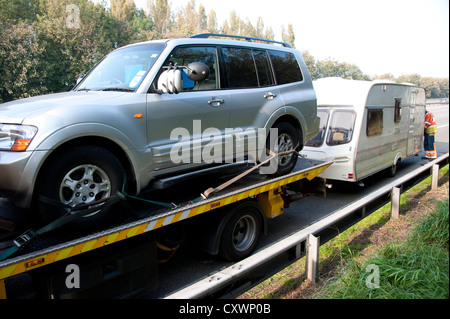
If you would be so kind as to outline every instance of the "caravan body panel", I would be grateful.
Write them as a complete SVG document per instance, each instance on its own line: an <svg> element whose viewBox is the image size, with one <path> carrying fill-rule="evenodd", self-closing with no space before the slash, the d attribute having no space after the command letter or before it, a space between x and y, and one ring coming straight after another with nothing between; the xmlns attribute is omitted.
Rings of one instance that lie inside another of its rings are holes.
<svg viewBox="0 0 450 319"><path fill-rule="evenodd" d="M318 102L318 113L321 118L320 131L318 135L307 142L301 154L309 159L335 162L321 176L329 179L356 182L368 176L387 168L395 169L399 160L403 160L422 151L423 132L425 108L425 89L409 84L398 84L387 81L365 81L345 80L338 78L327 78L314 81Z"/></svg>

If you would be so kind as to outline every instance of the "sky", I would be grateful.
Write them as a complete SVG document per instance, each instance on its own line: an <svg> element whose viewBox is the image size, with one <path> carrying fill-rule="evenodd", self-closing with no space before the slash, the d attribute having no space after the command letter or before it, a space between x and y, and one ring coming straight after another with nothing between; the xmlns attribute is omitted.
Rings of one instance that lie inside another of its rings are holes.
<svg viewBox="0 0 450 319"><path fill-rule="evenodd" d="M449 77L449 0L196 0L196 10L201 3L205 8L207 15L212 9L216 12L219 28L225 19L229 19L233 9L242 20L249 19L255 26L258 16L262 17L265 27L272 27L276 40L281 40L281 27L293 24L296 48L302 51L306 50L318 60L330 58L338 61L357 65L364 73L371 76L392 73L395 77L416 73L425 77ZM188 0L169 0L172 9L185 7ZM137 7L147 8L147 0L135 0Z"/></svg>

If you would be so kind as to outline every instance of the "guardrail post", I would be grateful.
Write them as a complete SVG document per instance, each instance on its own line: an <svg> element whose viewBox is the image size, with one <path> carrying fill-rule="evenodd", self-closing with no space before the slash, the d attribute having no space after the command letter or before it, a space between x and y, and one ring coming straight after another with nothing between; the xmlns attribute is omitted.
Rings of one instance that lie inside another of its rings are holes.
<svg viewBox="0 0 450 319"><path fill-rule="evenodd" d="M391 218L398 219L399 217L400 207L400 203L401 189L398 187L393 187L391 193Z"/></svg>
<svg viewBox="0 0 450 319"><path fill-rule="evenodd" d="M310 233L307 238L306 245L306 266L305 264L306 276L310 282L315 283L318 271L319 255L320 237L316 237Z"/></svg>
<svg viewBox="0 0 450 319"><path fill-rule="evenodd" d="M434 164L432 167L432 179L431 188L432 190L437 189L438 185L439 177L439 164Z"/></svg>

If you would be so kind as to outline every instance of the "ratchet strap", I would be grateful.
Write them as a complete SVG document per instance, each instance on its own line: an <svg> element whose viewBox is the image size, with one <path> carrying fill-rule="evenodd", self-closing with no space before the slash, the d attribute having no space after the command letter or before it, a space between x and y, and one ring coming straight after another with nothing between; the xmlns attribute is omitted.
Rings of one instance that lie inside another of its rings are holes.
<svg viewBox="0 0 450 319"><path fill-rule="evenodd" d="M177 208L177 205L173 203L168 203L156 201L145 199L127 194L125 190L126 186L126 183L127 179L125 175L123 186L122 184L122 193L121 193L124 197L133 199L153 204L167 208L169 208L173 209ZM127 205L130 210L132 209Z"/></svg>
<svg viewBox="0 0 450 319"><path fill-rule="evenodd" d="M107 197L103 199L86 204L79 205L75 207L70 207L48 197L40 196L39 200L46 204L63 208L67 210L67 213L54 221L36 231L34 229L30 229L25 232L12 241L12 246L0 254L0 261L4 260L27 245L33 239L38 236L60 227L72 221L94 212L101 210L120 202L127 208L134 213L130 206L125 203L126 199L130 198L161 206L167 208L173 209L177 207L174 203L166 203L149 200L129 195L124 192L117 192L117 194ZM100 208L97 206L103 204ZM141 218L146 216L137 216Z"/></svg>
<svg viewBox="0 0 450 319"><path fill-rule="evenodd" d="M153 204L167 208L169 208L174 209L178 207L175 203L168 203L155 201L141 198L133 196L126 194L124 194L125 197L141 201Z"/></svg>
<svg viewBox="0 0 450 319"><path fill-rule="evenodd" d="M193 203L197 203L203 200L206 200L209 196L222 190L244 177L253 171L268 163L274 158L278 156L286 155L292 153L296 154L297 156L304 157L298 153L295 149L290 149L292 150L280 152L275 154L273 151L269 150L270 157L265 160L257 165L254 166L248 170L231 179L215 188L210 188L199 195L201 196L191 202Z"/></svg>
<svg viewBox="0 0 450 319"><path fill-rule="evenodd" d="M38 230L30 229L25 232L12 241L13 245L8 249L4 251L0 254L0 261L2 261L21 249L29 243L33 239L38 236L60 227L72 221L99 210L104 209L126 198L120 193L117 194L91 203L77 206L78 207L71 208L51 199L41 196L40 200L48 204L51 204L57 206L64 206L68 211L67 213L45 226ZM104 204L99 209L98 204Z"/></svg>

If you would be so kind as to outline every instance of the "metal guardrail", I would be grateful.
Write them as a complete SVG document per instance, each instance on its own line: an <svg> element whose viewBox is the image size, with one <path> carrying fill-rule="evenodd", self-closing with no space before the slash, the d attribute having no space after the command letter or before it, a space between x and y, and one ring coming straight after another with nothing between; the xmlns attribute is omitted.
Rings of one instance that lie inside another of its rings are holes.
<svg viewBox="0 0 450 319"><path fill-rule="evenodd" d="M449 104L448 100L446 101L426 101L426 105L440 105Z"/></svg>
<svg viewBox="0 0 450 319"><path fill-rule="evenodd" d="M400 189L400 193L407 190L430 175L435 164L441 166L448 164L449 152L404 176L344 207L313 224L283 239L237 263L171 294L164 298L169 299L229 298L234 298L306 255L308 248L308 239L320 237L320 245L335 237L344 230L366 217L390 201L393 189ZM317 252L312 252L313 257Z"/></svg>

